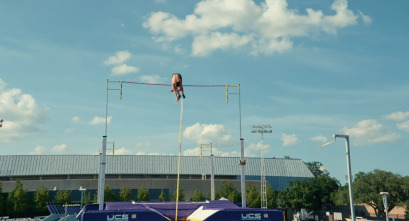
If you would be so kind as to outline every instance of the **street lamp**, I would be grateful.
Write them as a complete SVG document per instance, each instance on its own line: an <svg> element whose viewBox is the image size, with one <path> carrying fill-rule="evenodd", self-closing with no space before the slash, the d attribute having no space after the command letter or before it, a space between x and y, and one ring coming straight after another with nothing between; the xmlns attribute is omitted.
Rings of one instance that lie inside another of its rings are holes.
<svg viewBox="0 0 409 221"><path fill-rule="evenodd" d="M346 142L346 158L347 162L348 180L349 191L350 201L350 205L351 215L352 221L356 221L354 205L353 193L352 184L351 170L350 155L349 139L349 135L343 135L333 134L334 140L327 143L323 145L316 149L318 150L322 148L327 145L331 144L331 143L335 142L337 137L344 138L345 138Z"/></svg>
<svg viewBox="0 0 409 221"><path fill-rule="evenodd" d="M212 153L212 143L208 144L200 144L200 157L202 157L202 151L210 151L208 150L204 150L202 149L202 145L209 145L210 147L211 163L211 200L215 200L215 193L214 188L215 190L214 183L215 182L214 175L214 155Z"/></svg>
<svg viewBox="0 0 409 221"><path fill-rule="evenodd" d="M80 206L82 209L83 203L83 194L85 190L86 192L86 188L84 188L81 186L80 185L79 191L81 191L81 201L80 205L82 206Z"/></svg>
<svg viewBox="0 0 409 221"><path fill-rule="evenodd" d="M250 132L253 133L261 133L261 172L261 208L267 209L267 201L266 186L265 171L264 156L263 149L264 145L263 136L264 133L272 133L272 130L266 130L266 128L271 128L271 125L257 125L259 126L254 125L250 127L254 129Z"/></svg>
<svg viewBox="0 0 409 221"><path fill-rule="evenodd" d="M386 214L386 221L389 221L388 210L388 208L387 195L390 193L386 192L380 192L381 196L382 194L383 199L383 203L385 208Z"/></svg>

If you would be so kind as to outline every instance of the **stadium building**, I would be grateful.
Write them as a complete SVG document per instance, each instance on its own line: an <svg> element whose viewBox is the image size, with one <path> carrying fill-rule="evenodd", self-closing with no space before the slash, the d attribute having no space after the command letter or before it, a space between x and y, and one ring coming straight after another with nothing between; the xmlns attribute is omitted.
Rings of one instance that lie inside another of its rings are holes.
<svg viewBox="0 0 409 221"><path fill-rule="evenodd" d="M81 194L79 188L86 188L92 195L96 193L98 186L99 155L2 155L0 159L0 179L4 193L11 192L15 187L17 178L23 183L23 187L33 194L40 186L44 185L50 193L52 200L57 190L72 190L72 201L80 201ZM118 195L120 188L127 186L133 189L132 193L136 197L137 189L143 187L148 189L152 200L157 200L162 189L168 198L176 191L178 156L162 155L119 155L117 156L107 156L106 173L106 183ZM181 156L180 185L183 189L187 201L197 188L203 194L210 194L211 157ZM264 158L265 170L265 175L267 182L274 190L283 189L288 186L290 181L312 178L313 175L303 161L299 159ZM224 181L231 182L240 193L240 169L238 157L215 157L215 189L219 189ZM247 158L246 165L246 185L255 185L260 189L261 163L261 158Z"/></svg>

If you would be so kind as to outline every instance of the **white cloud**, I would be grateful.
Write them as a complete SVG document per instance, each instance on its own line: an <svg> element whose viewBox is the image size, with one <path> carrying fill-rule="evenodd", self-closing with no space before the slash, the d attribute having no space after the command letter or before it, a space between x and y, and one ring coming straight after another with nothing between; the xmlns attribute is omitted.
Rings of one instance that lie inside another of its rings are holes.
<svg viewBox="0 0 409 221"><path fill-rule="evenodd" d="M194 37L192 45L192 54L196 56L205 56L209 54L213 51L219 49L223 50L233 48L238 48L249 43L252 39L251 35L245 36L247 35L241 36L235 33L227 34L223 34L219 32L214 32L208 35L202 35Z"/></svg>
<svg viewBox="0 0 409 221"><path fill-rule="evenodd" d="M312 137L311 136L310 140L319 142L324 143L328 141L328 138L325 137L321 135L318 136Z"/></svg>
<svg viewBox="0 0 409 221"><path fill-rule="evenodd" d="M72 121L76 123L79 122L80 122L80 118L78 116L74 116L72 119Z"/></svg>
<svg viewBox="0 0 409 221"><path fill-rule="evenodd" d="M107 119L108 125L111 121L112 117L110 116L108 116L106 120L106 118L95 116L97 117L95 117L88 123L91 125L105 124L105 123Z"/></svg>
<svg viewBox="0 0 409 221"><path fill-rule="evenodd" d="M29 155L40 155L44 153L45 151L45 147L41 146L36 146L38 147L35 147L34 151L29 153Z"/></svg>
<svg viewBox="0 0 409 221"><path fill-rule="evenodd" d="M398 121L402 121L406 120L409 116L409 110L408 112L404 112L398 111L400 112L394 112L390 114L386 115L383 116L383 118L390 120Z"/></svg>
<svg viewBox="0 0 409 221"><path fill-rule="evenodd" d="M9 142L13 140L18 139L31 134L41 131L41 127L46 121L46 116L47 108L40 108L37 104L34 98L29 94L24 94L20 89L14 88L8 90L6 89L7 85L1 78L0 80L0 116L4 119L0 135L0 142Z"/></svg>
<svg viewBox="0 0 409 221"><path fill-rule="evenodd" d="M345 134L350 136L351 143L353 143L356 145L366 145L375 143L390 142L395 142L399 141L400 137L398 134L389 132L384 126L375 120L370 119L368 120L363 120L357 123L354 127L350 128L344 127L342 130Z"/></svg>
<svg viewBox="0 0 409 221"><path fill-rule="evenodd" d="M144 75L140 76L140 81L146 83L153 83L151 84L163 83L165 79L161 77L158 75Z"/></svg>
<svg viewBox="0 0 409 221"><path fill-rule="evenodd" d="M66 133L70 133L75 131L75 128L69 128L65 129L65 131Z"/></svg>
<svg viewBox="0 0 409 221"><path fill-rule="evenodd" d="M127 51L119 51L115 53L115 56L112 56L110 57L105 61L104 62L105 65L117 65L122 64L126 61L130 59L131 55L132 54Z"/></svg>
<svg viewBox="0 0 409 221"><path fill-rule="evenodd" d="M372 24L372 18L370 16L366 15L362 12L358 10L359 13L361 18L362 18L363 21L365 25L369 25Z"/></svg>
<svg viewBox="0 0 409 221"><path fill-rule="evenodd" d="M62 145L57 145L53 147L51 151L55 153L64 153L66 150L67 149L67 145L65 144L60 144Z"/></svg>
<svg viewBox="0 0 409 221"><path fill-rule="evenodd" d="M193 140L197 142L197 144L210 143L214 143L212 144L219 147L224 146L228 146L233 144L232 136L226 132L224 125L218 124L205 124L195 123L195 124L186 128L183 133L183 136L190 140Z"/></svg>
<svg viewBox="0 0 409 221"><path fill-rule="evenodd" d="M112 73L112 74L117 75L124 75L132 73L136 73L140 70L139 69L138 67L130 66L126 64L123 64L116 66L111 69Z"/></svg>
<svg viewBox="0 0 409 221"><path fill-rule="evenodd" d="M136 143L135 147L149 147L150 145L150 143L148 142L139 142L137 143Z"/></svg>
<svg viewBox="0 0 409 221"><path fill-rule="evenodd" d="M121 147L123 148L115 149L114 154L117 155L130 155L132 154L130 150L125 148L126 147Z"/></svg>
<svg viewBox="0 0 409 221"><path fill-rule="evenodd" d="M404 131L409 132L409 121L405 121L405 122L397 124L397 126L400 130Z"/></svg>
<svg viewBox="0 0 409 221"><path fill-rule="evenodd" d="M154 36L154 40L165 44L185 38L192 37L192 55L199 56L204 56L209 54L216 50L224 50L237 48L247 46L251 48L249 52L254 55L261 54L270 54L276 52L282 52L291 49L293 44L291 39L295 37L305 36L322 31L329 34L336 34L337 30L349 26L356 25L360 16L365 24L370 24L371 18L361 12L355 13L349 9L347 0L334 0L331 8L334 12L325 16L324 11L306 8L304 13L299 13L297 10L289 8L286 0L266 0L261 3L257 3L253 0L202 0L196 6L193 13L186 15L181 19L172 14L165 12L152 12L143 24L143 27L149 30Z"/></svg>
<svg viewBox="0 0 409 221"><path fill-rule="evenodd" d="M299 140L295 134L288 135L288 134L283 133L281 136L282 145L285 146L292 146L298 143Z"/></svg>

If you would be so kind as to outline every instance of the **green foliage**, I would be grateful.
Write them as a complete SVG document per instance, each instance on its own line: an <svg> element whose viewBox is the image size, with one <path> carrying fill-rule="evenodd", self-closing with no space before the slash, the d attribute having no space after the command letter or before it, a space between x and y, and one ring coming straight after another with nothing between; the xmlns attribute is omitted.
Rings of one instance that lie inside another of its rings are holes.
<svg viewBox="0 0 409 221"><path fill-rule="evenodd" d="M266 189L267 201L267 208L270 209L274 209L278 207L277 203L278 199L278 192L273 190L270 185L267 185Z"/></svg>
<svg viewBox="0 0 409 221"><path fill-rule="evenodd" d="M184 196L184 192L182 187L179 187L179 194L178 201L185 201ZM173 195L173 197L171 197L171 201L176 201L177 197L177 195L176 197L177 193L176 191Z"/></svg>
<svg viewBox="0 0 409 221"><path fill-rule="evenodd" d="M50 201L49 193L44 185L43 185L38 188L37 189L34 196L34 211L42 215L47 213L48 211L47 206L46 208L46 203Z"/></svg>
<svg viewBox="0 0 409 221"><path fill-rule="evenodd" d="M337 191L336 191L331 194L331 198L335 205L349 205L350 201L349 196L348 184L344 184L346 185L339 187Z"/></svg>
<svg viewBox="0 0 409 221"><path fill-rule="evenodd" d="M220 189L221 190L217 192L217 198L215 199L219 199L222 197L226 198L231 201L234 202L241 202L241 194L233 187L232 183L223 181L223 183Z"/></svg>
<svg viewBox="0 0 409 221"><path fill-rule="evenodd" d="M254 185L249 185L251 186L247 186L246 193L246 201L248 204L250 208L261 208L261 197L259 193Z"/></svg>
<svg viewBox="0 0 409 221"><path fill-rule="evenodd" d="M138 189L137 200L138 201L149 201L150 199L150 197L149 190L142 187Z"/></svg>
<svg viewBox="0 0 409 221"><path fill-rule="evenodd" d="M84 191L83 200L83 205L85 205L93 203L91 196L91 192Z"/></svg>
<svg viewBox="0 0 409 221"><path fill-rule="evenodd" d="M29 210L30 204L30 200L28 196L28 191L25 189L23 189L23 185L20 180L16 180L16 186L13 190L9 195L7 201L7 213L10 214L21 216L25 215Z"/></svg>
<svg viewBox="0 0 409 221"><path fill-rule="evenodd" d="M193 196L190 198L190 201L204 201L205 199L205 197L203 193L201 193L197 188L194 192Z"/></svg>
<svg viewBox="0 0 409 221"><path fill-rule="evenodd" d="M166 201L166 196L163 189L161 191L161 195L160 193L159 198L158 200L161 201Z"/></svg>
<svg viewBox="0 0 409 221"><path fill-rule="evenodd" d="M6 209L5 211L6 205L5 197L3 195L2 188L2 184L0 181L0 216L4 216L6 213Z"/></svg>
<svg viewBox="0 0 409 221"><path fill-rule="evenodd" d="M120 190L120 200L123 201L130 201L132 198L131 188L130 187L125 185L126 186L123 186Z"/></svg>
<svg viewBox="0 0 409 221"><path fill-rule="evenodd" d="M72 191L66 190L58 190L55 196L55 198L54 200L60 204L63 205L67 204L71 204L72 202L71 195Z"/></svg>
<svg viewBox="0 0 409 221"><path fill-rule="evenodd" d="M113 192L111 188L110 188L108 184L106 184L104 190L104 202L113 202L117 201L117 197L116 196Z"/></svg>
<svg viewBox="0 0 409 221"><path fill-rule="evenodd" d="M384 207L382 197L379 193L382 192L387 192L390 194L387 196L388 202L388 211L390 211L397 205L402 205L405 201L409 200L409 194L407 190L409 189L409 179L398 174L381 170L376 170L368 173L360 172L356 174L353 186L354 188L354 198L356 203L365 203L369 205L374 209L376 214L379 219L385 217Z"/></svg>
<svg viewBox="0 0 409 221"><path fill-rule="evenodd" d="M279 196L280 206L282 207L295 209L300 210L301 208L305 208L311 210L317 210L321 209L325 205L332 205L333 203L331 200L331 193L337 190L339 185L337 180L328 176L323 175L313 178L305 180L299 181L294 181L290 182L290 187L287 187L284 191L280 192Z"/></svg>
<svg viewBox="0 0 409 221"><path fill-rule="evenodd" d="M304 163L306 164L308 168L312 173L315 177L324 176L329 176L329 172L325 169L324 168L322 163L315 161L311 162Z"/></svg>

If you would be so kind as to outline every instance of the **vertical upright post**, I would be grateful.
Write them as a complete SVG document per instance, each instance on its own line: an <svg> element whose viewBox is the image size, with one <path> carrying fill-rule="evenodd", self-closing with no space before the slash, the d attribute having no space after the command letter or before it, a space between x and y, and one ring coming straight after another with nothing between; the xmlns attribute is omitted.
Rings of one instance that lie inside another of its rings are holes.
<svg viewBox="0 0 409 221"><path fill-rule="evenodd" d="M98 198L99 210L103 210L104 202L104 195L105 179L105 175L106 157L106 136L103 136L103 142L102 153L100 153L100 170L99 177L98 194Z"/></svg>
<svg viewBox="0 0 409 221"><path fill-rule="evenodd" d="M351 215L352 221L356 221L354 205L353 193L352 182L351 169L350 154L349 137L350 136L346 135L344 137L346 140L346 154L348 170L348 181L349 189L350 201L350 205Z"/></svg>
<svg viewBox="0 0 409 221"><path fill-rule="evenodd" d="M386 216L386 221L389 221L388 208L387 195L390 193L386 192L380 192L381 196L382 194L383 199L383 203L385 208Z"/></svg>
<svg viewBox="0 0 409 221"><path fill-rule="evenodd" d="M241 115L241 101L240 84L237 85L239 86L232 86L226 85L226 103L228 103L228 94L238 94L239 96L239 121L240 135L241 155L240 159L239 164L241 167L241 190L242 202L242 206L243 208L246 207L246 197L245 178L245 169L246 161L244 157L244 139L242 138L242 134ZM238 93L229 93L228 91L228 87L238 87Z"/></svg>
<svg viewBox="0 0 409 221"><path fill-rule="evenodd" d="M214 174L214 156L215 155L211 154L211 200L215 200L215 192L214 181L215 183Z"/></svg>

